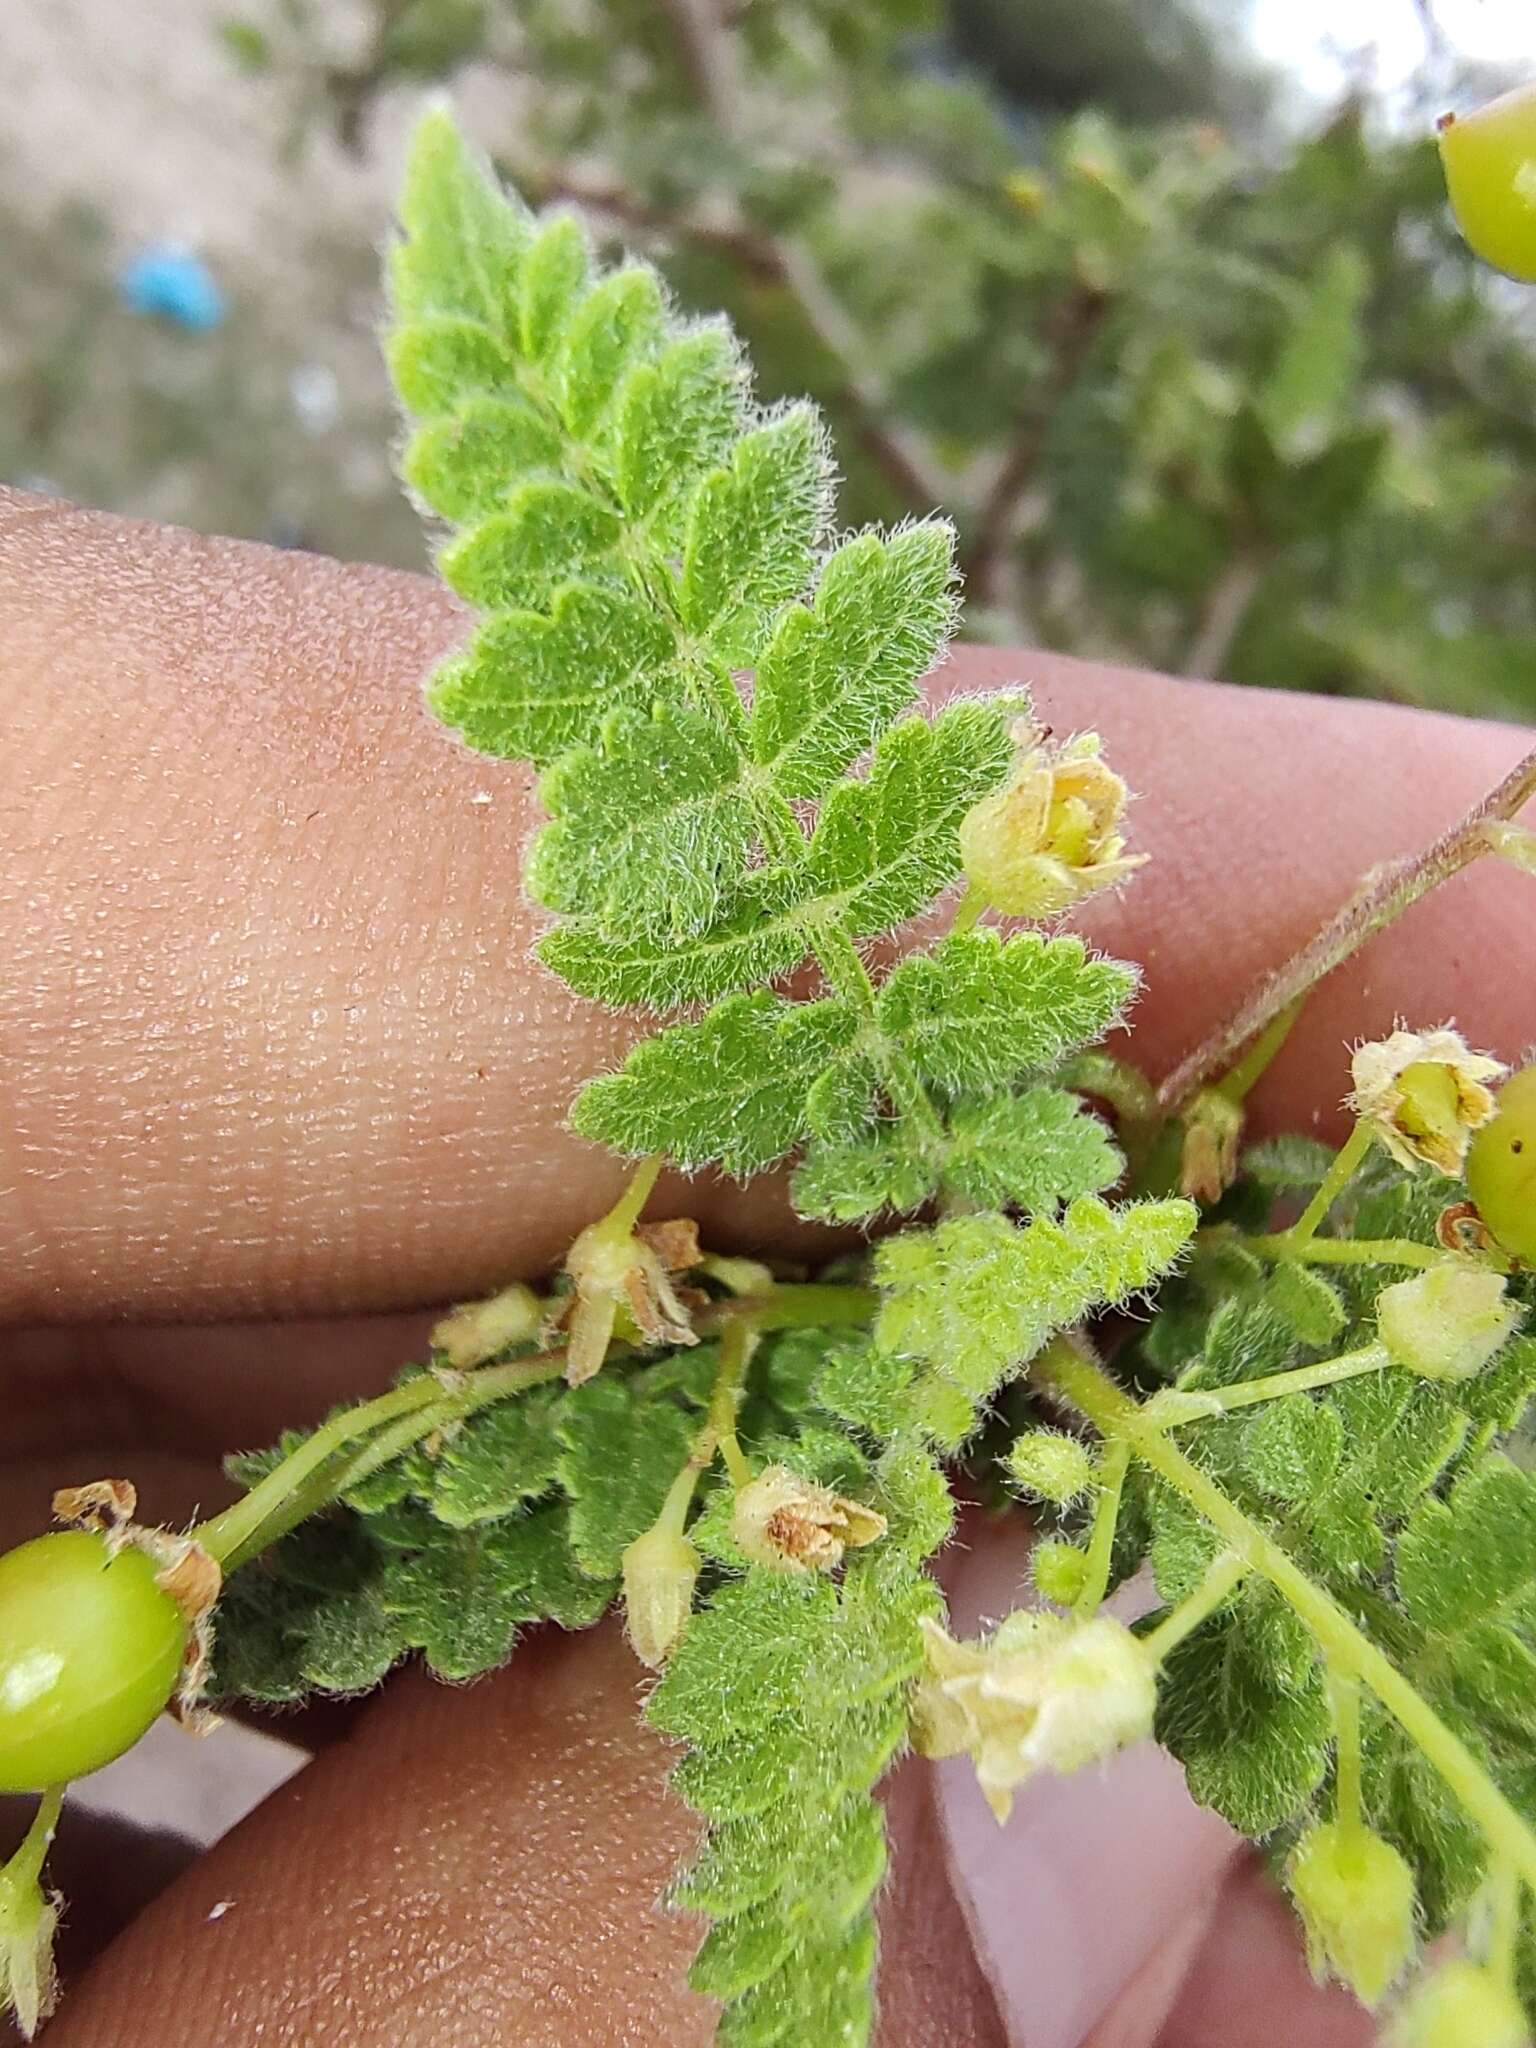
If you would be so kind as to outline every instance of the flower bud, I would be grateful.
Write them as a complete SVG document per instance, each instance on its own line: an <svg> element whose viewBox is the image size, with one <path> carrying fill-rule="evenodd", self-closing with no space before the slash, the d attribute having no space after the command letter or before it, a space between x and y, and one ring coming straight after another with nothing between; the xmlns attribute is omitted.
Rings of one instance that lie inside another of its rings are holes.
<svg viewBox="0 0 1536 2048"><path fill-rule="evenodd" d="M37 1876L37 1857L24 1847L0 1873L0 2012L12 2010L23 2035L30 2041L57 2001L53 1943L58 1919L57 1898L44 1892Z"/></svg>
<svg viewBox="0 0 1536 2048"><path fill-rule="evenodd" d="M1049 1538L1036 1544L1031 1555L1031 1577L1041 1596L1056 1605L1066 1607L1074 1605L1087 1583L1088 1569L1087 1553L1075 1543Z"/></svg>
<svg viewBox="0 0 1536 2048"><path fill-rule="evenodd" d="M1416 1948L1414 1876L1404 1858L1390 1844L1363 1825L1335 1822L1314 1824L1298 1842L1287 1869L1287 1883L1304 1926L1313 1973L1320 1979L1331 1973L1368 2007L1374 2009L1411 1960Z"/></svg>
<svg viewBox="0 0 1536 2048"><path fill-rule="evenodd" d="M1108 1756L1151 1733L1155 1701L1155 1661L1123 1624L1103 1613L1086 1622L1045 1614L1011 1615L987 1643L957 1642L935 1623L924 1622L925 1671L913 1695L913 1736L916 1747L930 1757L969 1752L983 1793L1000 1823L1009 1816L1015 1787L1043 1768L1066 1773Z"/></svg>
<svg viewBox="0 0 1536 2048"><path fill-rule="evenodd" d="M1448 1176L1461 1173L1471 1135L1494 1115L1495 1099L1487 1084L1507 1071L1501 1062L1471 1051L1458 1032L1446 1028L1422 1034L1399 1029L1383 1041L1366 1042L1352 1056L1353 1108L1373 1129L1393 1158L1409 1169L1425 1162Z"/></svg>
<svg viewBox="0 0 1536 2048"><path fill-rule="evenodd" d="M1515 1992L1488 1968L1465 1959L1453 1959L1442 1964L1414 1985L1387 2034L1388 2048L1531 2048L1532 2035Z"/></svg>
<svg viewBox="0 0 1536 2048"><path fill-rule="evenodd" d="M781 1464L768 1467L737 1493L731 1527L732 1540L751 1562L789 1571L832 1570L841 1562L845 1548L869 1545L885 1534L886 1519L870 1508L806 1480Z"/></svg>
<svg viewBox="0 0 1536 2048"><path fill-rule="evenodd" d="M539 1333L544 1310L537 1294L527 1286L517 1282L489 1299L461 1304L435 1325L430 1340L433 1348L446 1354L449 1364L459 1370L470 1370L508 1347L532 1341Z"/></svg>
<svg viewBox="0 0 1536 2048"><path fill-rule="evenodd" d="M1395 1363L1425 1378L1455 1381L1470 1380L1487 1365L1521 1321L1521 1310L1506 1300L1506 1279L1487 1268L1452 1258L1383 1290L1376 1303L1379 1336Z"/></svg>
<svg viewBox="0 0 1536 2048"><path fill-rule="evenodd" d="M698 1551L682 1534L656 1525L628 1546L622 1560L626 1634L636 1655L651 1669L661 1669L679 1642L689 1621L701 1563Z"/></svg>
<svg viewBox="0 0 1536 2048"><path fill-rule="evenodd" d="M1090 733L1074 739L1054 754L1033 734L1006 787L975 805L961 823L959 835L963 868L970 882L993 910L1034 919L1052 917L1095 892L1119 883L1145 860L1145 856L1127 856L1119 829L1128 797L1127 785L1101 761L1099 737Z"/></svg>
<svg viewBox="0 0 1536 2048"><path fill-rule="evenodd" d="M1088 1448L1078 1438L1057 1431L1041 1430L1023 1434L1014 1443L1007 1456L1008 1468L1020 1485L1039 1498L1063 1507L1082 1496L1094 1482L1095 1462Z"/></svg>

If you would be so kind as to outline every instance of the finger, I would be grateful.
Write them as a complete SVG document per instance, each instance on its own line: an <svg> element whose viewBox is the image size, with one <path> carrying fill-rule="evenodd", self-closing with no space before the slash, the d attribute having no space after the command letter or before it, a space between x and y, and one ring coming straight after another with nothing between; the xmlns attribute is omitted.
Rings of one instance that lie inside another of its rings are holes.
<svg viewBox="0 0 1536 2048"><path fill-rule="evenodd" d="M1249 1854L1234 1866L1178 1998L1157 2038L1158 2048L1290 2048L1303 2041L1307 2048L1366 2048L1378 2038L1375 2021L1340 1986L1318 1987L1308 1976L1293 1914L1256 1858Z"/></svg>
<svg viewBox="0 0 1536 2048"><path fill-rule="evenodd" d="M49 1858L48 1881L71 1902L58 1930L57 1959L61 1974L73 1978L189 1865L197 1845L163 1829L140 1826L72 1804L62 1815ZM31 1820L36 1802L0 1800L0 1860L19 1844ZM0 2048L21 2048L22 2037L0 2009Z"/></svg>
<svg viewBox="0 0 1536 2048"><path fill-rule="evenodd" d="M665 1791L666 1746L634 1718L637 1667L613 1629L577 1639L545 1636L526 1645L507 1672L463 1690L440 1687L412 1673L388 1689L352 1739L329 1751L163 1895L68 1996L50 2039L53 2048L204 2048L209 2041L259 2041L280 2048L338 2038L357 2048L659 2048L699 2048L713 2037L714 2009L683 1983L699 1926L655 1903L695 1838L695 1824ZM910 1899L894 1932L885 2039L891 2048L1003 2048L1004 2041L949 1914L920 1920ZM944 1970L948 2000L934 2001L929 1991L936 1968Z"/></svg>
<svg viewBox="0 0 1536 2048"><path fill-rule="evenodd" d="M1081 2048L1138 1980L1146 1993L1139 2019L1155 2018L1154 1994L1166 2009L1175 1986L1155 1983L1181 1928L1211 1902L1242 1844L1222 1820L1194 1804L1171 1757L1144 1743L1095 1770L1033 1779L1021 1788L1007 1823L1000 1828L983 1799L969 1758L956 1756L934 1766L937 1801L950 1872L981 1968L1013 2038L1035 2048ZM1029 1536L1021 1517L975 1530L974 1547L949 1553L944 1568L952 1625L958 1634L977 1634L1026 1601ZM1156 2027L1129 2035L1122 2048L1150 2048Z"/></svg>
<svg viewBox="0 0 1536 2048"><path fill-rule="evenodd" d="M531 816L529 773L455 749L420 709L421 675L463 629L463 615L440 589L409 577L134 525L13 497L0 531L0 744L27 767L0 796L0 921L9 957L0 1017L8 1096L0 1146L0 1315L202 1315L388 1307L472 1292L511 1272L544 1269L617 1184L617 1167L562 1129L576 1083L616 1056L638 1025L575 1002L528 955L537 922L517 890L518 861ZM1186 1046L1343 897L1363 866L1423 842L1508 766L1518 747L1509 731L1342 703L1179 685L1056 658L969 653L952 665L952 681L1028 680L1058 726L1096 724L1144 791L1135 832L1155 861L1131 892L1083 920L1095 937L1148 963L1137 1051L1156 1065ZM1339 1042L1402 1011L1434 1018L1454 1009L1474 1035L1509 1053L1531 1034L1529 999L1509 964L1524 878L1488 872L1454 885L1316 1001L1270 1100L1277 1113L1343 1089ZM716 1237L793 1240L779 1193L762 1185L670 1194L707 1214Z"/></svg>

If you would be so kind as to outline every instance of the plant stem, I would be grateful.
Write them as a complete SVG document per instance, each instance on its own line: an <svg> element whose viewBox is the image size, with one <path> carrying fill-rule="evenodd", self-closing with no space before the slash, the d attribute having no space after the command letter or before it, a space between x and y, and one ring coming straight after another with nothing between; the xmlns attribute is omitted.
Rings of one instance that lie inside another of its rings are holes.
<svg viewBox="0 0 1536 2048"><path fill-rule="evenodd" d="M1342 1193L1366 1157L1372 1141L1372 1129L1363 1119L1355 1124L1347 1141L1335 1156L1323 1180L1295 1224L1279 1235L1291 1252L1299 1251L1311 1241L1336 1200Z"/></svg>
<svg viewBox="0 0 1536 2048"><path fill-rule="evenodd" d="M1533 748L1471 812L1419 855L1394 861L1370 872L1343 906L1293 958L1264 979L1238 1009L1177 1066L1161 1085L1158 1096L1165 1109L1174 1110L1213 1072L1225 1065L1284 1009L1347 960L1371 938L1424 896L1490 850L1489 822L1512 819L1536 790L1536 752Z"/></svg>
<svg viewBox="0 0 1536 2048"><path fill-rule="evenodd" d="M26 1834L19 1846L0 1871L0 1875L18 1881L22 1887L37 1887L53 1839L62 1808L65 1787L56 1785L42 1794Z"/></svg>
<svg viewBox="0 0 1536 2048"><path fill-rule="evenodd" d="M230 1573L308 1516L323 1509L371 1473L439 1429L484 1407L561 1377L568 1357L564 1348L478 1369L454 1382L428 1372L370 1401L333 1415L241 1499L188 1533ZM732 1331L859 1325L870 1320L879 1302L872 1289L826 1283L776 1285L767 1293L711 1303L695 1320L701 1334L725 1333L728 1347ZM618 1205L642 1206L656 1175L648 1160Z"/></svg>
<svg viewBox="0 0 1536 2048"><path fill-rule="evenodd" d="M1357 1829L1361 1826L1362 1788L1361 1724L1358 1682L1352 1677L1330 1670L1327 1679L1336 1735L1335 1771L1335 1818L1345 1828Z"/></svg>
<svg viewBox="0 0 1536 2048"><path fill-rule="evenodd" d="M1536 1886L1536 1835L1461 1740L1409 1681L1336 1602L1205 1473L1145 1417L1140 1406L1074 1345L1058 1340L1036 1360L1033 1371L1094 1423L1107 1442L1119 1439L1204 1517L1245 1565L1269 1581L1308 1626L1333 1671L1364 1684L1422 1752L1485 1835L1492 1850L1508 1859L1528 1885Z"/></svg>
<svg viewBox="0 0 1536 2048"><path fill-rule="evenodd" d="M1373 1264L1426 1267L1440 1264L1447 1255L1443 1250L1411 1239L1317 1239L1297 1248L1288 1232L1231 1237L1229 1241L1264 1258L1308 1264L1360 1265Z"/></svg>
<svg viewBox="0 0 1536 2048"><path fill-rule="evenodd" d="M1374 1343L1318 1363L1213 1390L1172 1388L1151 1398L1143 1412L1162 1427L1174 1427L1294 1394L1303 1393L1382 1370L1393 1362L1384 1345ZM1186 1413L1175 1412L1185 1401L1189 1404Z"/></svg>
<svg viewBox="0 0 1536 2048"><path fill-rule="evenodd" d="M348 1464L339 1482L332 1462L341 1451L366 1438L371 1449L384 1425L409 1422L391 1432L389 1456L397 1455L433 1431L480 1408L561 1376L566 1354L560 1350L477 1370L453 1385L430 1371L373 1400L333 1415L241 1499L189 1532L189 1536L230 1572L300 1520L328 1504L365 1474Z"/></svg>
<svg viewBox="0 0 1536 2048"><path fill-rule="evenodd" d="M612 1230L615 1235L628 1236L632 1234L661 1173L665 1160L664 1154L657 1153L639 1162L626 1189L597 1227L603 1230Z"/></svg>
<svg viewBox="0 0 1536 2048"><path fill-rule="evenodd" d="M1130 1448L1125 1441L1106 1440L1100 1464L1099 1485L1087 1555L1088 1561L1084 1585L1075 1605L1075 1613L1086 1616L1095 1613L1106 1596L1112 1564L1113 1548L1124 1484L1129 1464Z"/></svg>
<svg viewBox="0 0 1536 2048"><path fill-rule="evenodd" d="M1208 1568L1199 1587L1168 1614L1162 1622L1141 1640L1159 1663L1165 1661L1172 1651L1224 1605L1234 1589L1248 1573L1249 1567L1235 1553L1226 1552L1216 1558Z"/></svg>
<svg viewBox="0 0 1536 2048"><path fill-rule="evenodd" d="M905 1051L886 1037L878 1028L873 987L854 942L838 926L822 925L816 931L815 954L830 987L853 1007L865 1023L865 1044L896 1110L910 1121L922 1149L932 1160L941 1157L945 1141L944 1126L918 1074Z"/></svg>
<svg viewBox="0 0 1536 2048"><path fill-rule="evenodd" d="M711 1394L706 1423L693 1457L698 1471L706 1469L717 1444L733 1486L738 1490L752 1480L752 1471L741 1450L736 1435L737 1407L746 1372L759 1338L756 1326L745 1318L739 1318L728 1327L721 1344L719 1365ZM702 1450L707 1435L709 1450Z"/></svg>
<svg viewBox="0 0 1536 2048"><path fill-rule="evenodd" d="M1306 998L1304 994L1286 1006L1256 1038L1244 1054L1215 1085L1219 1093L1233 1103L1242 1103L1281 1051L1305 1004Z"/></svg>

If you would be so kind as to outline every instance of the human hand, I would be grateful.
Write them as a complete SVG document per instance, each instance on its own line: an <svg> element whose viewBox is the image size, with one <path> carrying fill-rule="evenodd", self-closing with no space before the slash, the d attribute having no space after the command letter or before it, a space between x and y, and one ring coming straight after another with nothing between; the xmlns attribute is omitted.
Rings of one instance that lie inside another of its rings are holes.
<svg viewBox="0 0 1536 2048"><path fill-rule="evenodd" d="M111 1470L136 1477L149 1515L170 1522L224 1498L216 1456L381 1384L426 1331L414 1309L547 1268L616 1191L620 1169L561 1128L575 1083L621 1050L624 1022L583 1006L533 964L515 869L530 815L528 774L457 751L420 711L416 683L462 622L442 590L414 579L109 521L19 496L0 500L0 720L11 770L0 793L0 917L9 963L0 1001L0 1309L7 1422L0 1541L36 1531L53 1484ZM693 1931L654 1908L690 1823L663 1789L664 1747L634 1717L640 1674L613 1631L529 1640L504 1675L461 1691L402 1674L295 1782L181 1878L75 1982L50 2038L57 2048L196 2048L225 2043L676 2045L709 2039L709 2009L680 1989ZM1190 1808L1167 1761L1145 1751L1022 1798L1007 1829L982 1828L964 1767L899 1774L882 2040L891 2048L1028 2042L1028 2048L1355 2047L1371 2030L1348 2000L1309 1988L1285 1911L1220 1824ZM1090 907L1081 928L1148 969L1134 1046L1154 1072L1171 1063L1338 902L1365 866L1428 841L1520 752L1510 731L1351 704L1186 686L1048 657L969 651L944 674L945 687L1024 678L1058 728L1093 724L1144 795L1132 829L1153 863L1124 898ZM1306 1125L1346 1088L1345 1038L1455 1012L1471 1040L1513 1057L1533 1034L1518 875L1478 871L1451 884L1316 996L1254 1107L1268 1127ZM745 1189L664 1186L656 1211L702 1213L715 1242L816 1246L771 1182ZM1012 1606L1022 1572L1012 1536L989 1533L947 1565L962 1621ZM103 1879L140 1860L118 1840Z"/></svg>

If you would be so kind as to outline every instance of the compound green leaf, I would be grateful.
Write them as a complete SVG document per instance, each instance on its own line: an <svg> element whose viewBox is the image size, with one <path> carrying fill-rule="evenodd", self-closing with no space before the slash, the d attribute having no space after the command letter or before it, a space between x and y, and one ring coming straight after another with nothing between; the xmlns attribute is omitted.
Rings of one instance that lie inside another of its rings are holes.
<svg viewBox="0 0 1536 2048"><path fill-rule="evenodd" d="M1075 937L1048 937L1033 931L1007 936L987 928L956 935L894 967L880 992L878 1015L882 1029L906 1049L925 1078L949 1092L993 1089L1026 1073L1054 1066L1069 1052L1102 1035L1121 1015L1136 986L1132 968L1094 955Z"/></svg>
<svg viewBox="0 0 1536 2048"><path fill-rule="evenodd" d="M803 591L811 569L813 549L827 521L831 496L830 465L825 431L813 407L793 406L742 435L731 452L730 463L705 478L691 503L677 597L680 617L690 634L709 641L717 658L728 664L748 664L757 659L774 610Z"/></svg>
<svg viewBox="0 0 1536 2048"><path fill-rule="evenodd" d="M620 534L618 517L593 494L569 482L537 477L515 486L503 511L494 513L453 540L440 554L437 564L445 580L467 602L485 612L543 608L560 585L590 574L605 560Z"/></svg>
<svg viewBox="0 0 1536 2048"><path fill-rule="evenodd" d="M589 289L566 323L553 380L566 429L579 441L587 439L599 425L627 371L653 355L664 335L666 322L665 304L658 276L648 265L625 264Z"/></svg>
<svg viewBox="0 0 1536 2048"><path fill-rule="evenodd" d="M724 459L740 427L746 377L735 339L723 321L697 323L666 344L654 361L640 364L626 375L614 404L611 463L618 500L630 520L647 521Z"/></svg>
<svg viewBox="0 0 1536 2048"><path fill-rule="evenodd" d="M757 667L749 743L753 760L787 798L818 797L915 698L917 684L941 652L953 624L954 534L946 522L929 521L899 530L888 538L866 532L843 544L823 566L812 601L783 613Z"/></svg>
<svg viewBox="0 0 1536 2048"><path fill-rule="evenodd" d="M763 1169L793 1148L806 1133L806 1096L811 1083L852 1045L858 1023L847 1005L837 999L794 1005L763 991L727 998L697 1022L673 1026L636 1046L621 1070L587 1084L571 1111L574 1130L631 1157L663 1149L684 1168L715 1162L741 1177Z"/></svg>
<svg viewBox="0 0 1536 2048"><path fill-rule="evenodd" d="M544 220L521 255L517 276L517 331L521 352L531 363L542 363L555 347L574 314L586 279L589 259L586 238L579 222L572 215L557 213Z"/></svg>
<svg viewBox="0 0 1536 2048"><path fill-rule="evenodd" d="M747 797L739 778L739 758L711 719L690 709L657 707L649 717L620 710L607 717L594 744L570 748L546 770L539 787L540 800L553 821L538 832L527 857L524 880L530 896L550 909L589 918L605 929L649 931L665 942L696 934L745 876L751 828Z"/></svg>
<svg viewBox="0 0 1536 2048"><path fill-rule="evenodd" d="M402 319L433 315L458 315L480 320L497 334L509 333L516 279L533 227L524 208L504 194L487 166L467 144L447 108L431 108L418 121L410 145L398 210L405 237L390 253L391 292L395 313Z"/></svg>
<svg viewBox="0 0 1536 2048"><path fill-rule="evenodd" d="M515 483L530 472L559 469L562 453L560 438L529 404L517 398L473 392L457 401L447 416L435 418L412 434L401 461L402 479L425 505L446 518L463 524L502 510Z"/></svg>
<svg viewBox="0 0 1536 2048"><path fill-rule="evenodd" d="M560 1480L570 1497L570 1544L581 1569L598 1578L617 1576L626 1547L654 1523L671 1483L687 1459L701 1422L698 1412L672 1397L672 1389L654 1395L647 1391L645 1368L622 1378L605 1373L567 1395L560 1418ZM706 1373L715 1351L708 1346L702 1364Z"/></svg>
<svg viewBox="0 0 1536 2048"><path fill-rule="evenodd" d="M1117 1182L1125 1165L1102 1122L1084 1108L1080 1097L1059 1088L1035 1087L1018 1094L1007 1092L963 1098L951 1109L944 1179L980 1206L1050 1213L1081 1195L1098 1193Z"/></svg>
<svg viewBox="0 0 1536 2048"><path fill-rule="evenodd" d="M594 744L610 712L623 709L646 710L663 688L676 645L670 633L654 612L622 590L575 583L557 591L548 614L527 610L495 614L481 625L464 653L441 666L428 688L429 707L477 751L545 766L573 747Z"/></svg>

